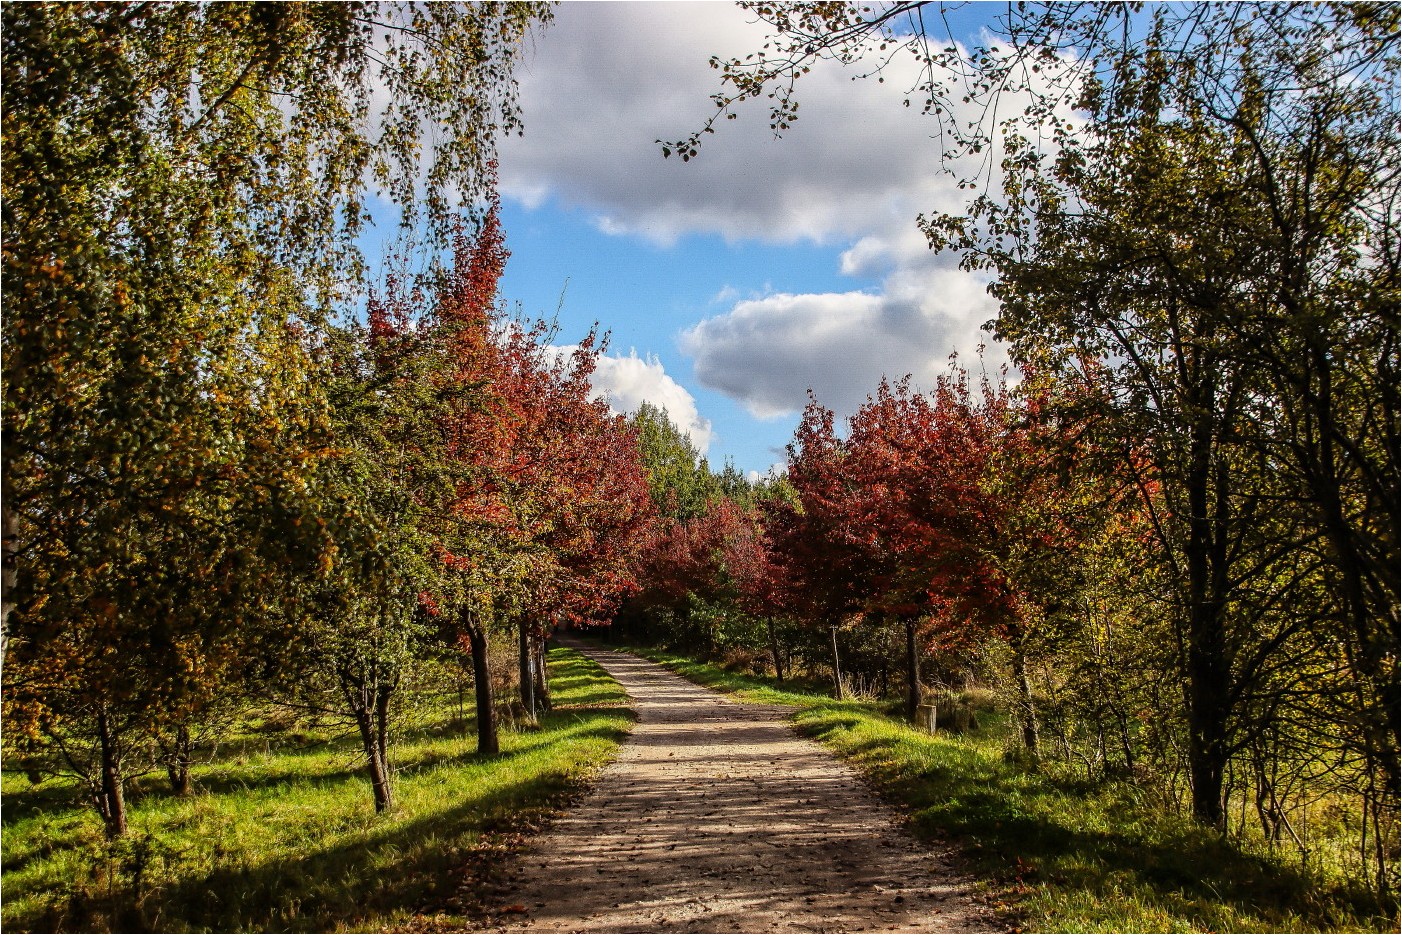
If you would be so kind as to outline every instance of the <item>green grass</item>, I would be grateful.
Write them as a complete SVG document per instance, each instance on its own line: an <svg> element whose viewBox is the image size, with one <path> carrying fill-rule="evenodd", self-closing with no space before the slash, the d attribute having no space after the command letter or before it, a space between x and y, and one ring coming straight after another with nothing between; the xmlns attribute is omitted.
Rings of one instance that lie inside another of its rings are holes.
<svg viewBox="0 0 1402 935"><path fill-rule="evenodd" d="M1002 723L963 736L927 735L893 719L872 703L834 701L819 689L811 691L648 648L630 648L696 682L756 702L791 705L798 728L842 755L910 816L913 830L922 837L951 839L961 844L970 869L987 883L988 895L1017 927L1044 932L1162 932L1397 931L1396 921L1369 914L1371 901L1365 888L1308 878L1284 863L1245 852L1185 819L1159 813L1139 801L1136 787L1123 783L1092 784L1055 778L1007 762Z"/></svg>
<svg viewBox="0 0 1402 935"><path fill-rule="evenodd" d="M403 927L460 925L464 906L478 896L462 886L464 868L502 851L514 831L529 830L613 756L632 719L624 692L598 666L571 649L555 649L549 654L556 711L542 719L540 730L503 733L500 756L478 757L470 727L441 720L402 739L395 748L397 807L389 814L376 816L353 738L271 737L235 745L216 761L195 770L196 794L184 799L164 794L154 780L136 785L130 801L130 834L115 845L105 841L96 814L77 803L78 787L53 778L34 786L17 772L3 774L3 903L0 914L4 930L229 931L380 931Z"/></svg>

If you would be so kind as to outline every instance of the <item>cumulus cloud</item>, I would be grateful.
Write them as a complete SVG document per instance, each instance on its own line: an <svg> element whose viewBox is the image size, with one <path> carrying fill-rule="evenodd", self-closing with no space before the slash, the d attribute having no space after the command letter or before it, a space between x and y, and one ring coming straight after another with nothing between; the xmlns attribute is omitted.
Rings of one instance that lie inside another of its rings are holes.
<svg viewBox="0 0 1402 935"><path fill-rule="evenodd" d="M638 234L664 243L690 232L718 233L730 239L830 242L894 224L910 229L917 211L957 206L954 184L941 172L937 125L903 106L903 90L917 78L913 64L893 62L885 82L851 80L851 72L821 64L801 81L802 116L781 140L774 140L763 106L749 106L706 141L697 160L662 159L656 139L676 139L700 127L710 112L709 95L718 87L718 73L708 65L710 55L745 55L762 45L766 31L733 5L679 2L563 4L519 73L526 135L502 143L502 189L530 206L551 194L569 205L593 211L601 231Z"/></svg>
<svg viewBox="0 0 1402 935"><path fill-rule="evenodd" d="M824 403L845 412L858 406L880 378L913 374L918 385L928 383L956 350L965 360L990 337L979 328L997 312L980 279L958 270L954 258L933 256L915 222L917 214L961 211L966 199L955 178L975 174L975 166L943 163L937 123L904 106L905 90L917 82L914 64L898 56L885 70L885 81L859 80L835 63L821 63L800 82L801 117L780 141L773 138L762 101L745 106L738 120L725 122L690 163L661 158L656 139L677 139L700 127L710 112L709 96L720 84L708 57L743 55L761 48L766 30L733 5L710 3L564 3L519 76L527 135L502 146L502 189L528 206L550 199L590 213L601 232L668 243L691 233L717 234L732 241L807 242L840 247L839 271L880 285L864 291L742 297L722 288L714 301L732 308L685 331L679 340L702 384L732 396L758 417L772 417L801 408L810 386ZM650 363L635 359L626 366L641 375Z"/></svg>
<svg viewBox="0 0 1402 935"><path fill-rule="evenodd" d="M929 388L954 351L971 363L980 342L979 325L991 315L993 305L978 282L957 271L945 269L890 277L883 293L781 294L739 302L728 313L708 319L682 333L681 348L693 358L699 381L738 400L757 418L774 418L803 408L810 388L822 403L844 414L856 410L884 376L893 381L910 374L917 387Z"/></svg>
<svg viewBox="0 0 1402 935"><path fill-rule="evenodd" d="M672 422L690 437L694 445L704 454L711 443L713 432L710 422L700 416L695 400L689 392L666 373L660 361L653 357L641 358L632 352L626 357L600 356L590 382L596 395L607 400L613 411L625 414L635 412L644 401L666 410ZM575 346L553 348L556 354L567 355L575 351Z"/></svg>

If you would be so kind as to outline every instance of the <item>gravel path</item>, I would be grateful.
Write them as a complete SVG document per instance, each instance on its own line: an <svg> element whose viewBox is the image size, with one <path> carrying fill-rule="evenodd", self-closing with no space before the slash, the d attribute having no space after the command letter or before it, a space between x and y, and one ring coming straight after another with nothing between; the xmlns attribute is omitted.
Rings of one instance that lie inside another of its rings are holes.
<svg viewBox="0 0 1402 935"><path fill-rule="evenodd" d="M735 702L630 654L577 646L617 679L631 696L640 719L616 761L600 775L592 792L517 860L510 873L515 887L505 898L527 912L503 931L548 932L961 932L1002 930L989 910L970 899L967 879L951 869L949 851L921 846L900 827L895 816L850 769L813 742L798 737L783 719L789 709Z"/></svg>

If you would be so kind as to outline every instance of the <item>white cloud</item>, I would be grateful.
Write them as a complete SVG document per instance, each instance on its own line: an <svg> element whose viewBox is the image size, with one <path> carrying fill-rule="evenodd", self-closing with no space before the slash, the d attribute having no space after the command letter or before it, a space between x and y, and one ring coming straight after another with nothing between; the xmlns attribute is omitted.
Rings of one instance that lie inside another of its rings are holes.
<svg viewBox="0 0 1402 935"><path fill-rule="evenodd" d="M641 358L631 351L628 357L599 356L591 384L597 396L607 399L612 410L626 414L637 410L644 401L666 410L672 422L689 435L694 445L705 455L713 436L711 423L700 416L694 399L688 391L667 374L661 362L652 357ZM576 350L574 346L552 348L556 354L567 355Z"/></svg>
<svg viewBox="0 0 1402 935"><path fill-rule="evenodd" d="M763 480L786 476L789 468L787 461L781 461L771 464L767 472L762 473L757 470L751 470L746 473L746 477L749 482L753 484Z"/></svg>
<svg viewBox="0 0 1402 935"><path fill-rule="evenodd" d="M706 140L697 160L663 159L656 139L675 139L699 128L711 111L709 95L719 87L719 74L708 65L710 55L748 54L762 45L766 31L729 3L564 3L519 72L526 136L501 141L503 191L529 205L539 204L548 190L566 204L592 210L603 232L637 234L665 244L688 232L715 232L731 239L831 242L894 225L909 230L919 210L956 206L954 182L941 172L937 125L903 106L903 90L917 78L913 64L898 60L888 69L887 82L851 81L852 73L830 64L819 65L800 82L801 117L781 140L775 140L761 102L753 102Z"/></svg>
<svg viewBox="0 0 1402 935"><path fill-rule="evenodd" d="M526 136L502 144L502 187L507 195L532 206L550 198L591 213L600 231L670 243L691 232L718 234L732 241L809 242L845 247L837 264L843 274L880 282L876 291L739 297L722 289L715 298L734 307L689 329L680 338L701 383L736 398L756 417L773 417L802 407L810 386L827 406L850 412L881 379L913 373L918 384L929 382L954 350L967 360L979 344L991 340L979 327L997 312L980 279L956 269L953 258L932 255L914 221L919 213L960 212L967 198L954 177L974 175L975 166L943 162L937 122L904 105L905 90L918 81L914 63L898 56L885 70L885 81L853 80L853 71L822 62L799 82L800 118L780 141L772 137L763 100L751 102L704 140L700 155L689 163L662 158L656 139L676 139L700 127L712 109L708 96L721 86L709 56L745 55L761 48L766 30L730 3L564 3L520 73Z"/></svg>
<svg viewBox="0 0 1402 935"><path fill-rule="evenodd" d="M701 322L681 335L682 349L694 358L697 377L703 384L740 400L753 416L770 419L802 409L812 388L821 403L841 413L852 413L884 377L894 381L911 374L917 387L930 388L937 374L947 367L949 353L957 351L966 364L973 365L980 340L979 325L992 314L992 303L979 282L956 270L938 268L892 275L881 295L862 292L797 295L780 294L737 303L730 312Z"/></svg>
<svg viewBox="0 0 1402 935"><path fill-rule="evenodd" d="M738 290L727 284L720 289L711 300L712 304L722 304L733 301L739 298L740 294Z"/></svg>
<svg viewBox="0 0 1402 935"><path fill-rule="evenodd" d="M862 277L879 277L906 266L930 265L935 262L924 235L913 222L907 225L897 225L862 237L840 255L839 268L844 275Z"/></svg>

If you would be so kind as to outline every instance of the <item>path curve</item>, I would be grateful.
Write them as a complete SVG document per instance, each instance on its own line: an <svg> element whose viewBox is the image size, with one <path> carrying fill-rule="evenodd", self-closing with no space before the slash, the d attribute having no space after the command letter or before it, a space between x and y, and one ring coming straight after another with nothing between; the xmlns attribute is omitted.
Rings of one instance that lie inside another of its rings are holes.
<svg viewBox="0 0 1402 935"><path fill-rule="evenodd" d="M627 743L582 801L514 861L506 902L522 905L527 913L499 932L973 932L1003 930L990 911L970 898L968 878L952 870L950 850L919 845L853 771L814 742L798 737L784 719L791 709L738 702L685 680L655 664L629 654L571 643L606 669L631 695L639 719Z"/></svg>

